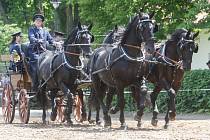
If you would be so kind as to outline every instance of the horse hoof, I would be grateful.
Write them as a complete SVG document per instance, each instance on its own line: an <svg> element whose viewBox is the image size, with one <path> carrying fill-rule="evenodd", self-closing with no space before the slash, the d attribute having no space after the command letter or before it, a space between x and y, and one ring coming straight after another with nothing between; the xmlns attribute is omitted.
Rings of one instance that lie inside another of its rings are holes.
<svg viewBox="0 0 210 140"><path fill-rule="evenodd" d="M153 126L157 126L158 120L157 119L153 119L152 118L151 123Z"/></svg>
<svg viewBox="0 0 210 140"><path fill-rule="evenodd" d="M104 125L104 127L111 127L111 123L109 122L105 122Z"/></svg>
<svg viewBox="0 0 210 140"><path fill-rule="evenodd" d="M96 125L100 125L101 123L101 121L96 121Z"/></svg>
<svg viewBox="0 0 210 140"><path fill-rule="evenodd" d="M165 124L164 127L164 129L167 129L168 128L168 124Z"/></svg>
<svg viewBox="0 0 210 140"><path fill-rule="evenodd" d="M136 114L134 117L134 120L137 121L141 121L141 117Z"/></svg>
<svg viewBox="0 0 210 140"><path fill-rule="evenodd" d="M50 117L51 121L55 121L57 114L56 114L52 112L51 113Z"/></svg>
<svg viewBox="0 0 210 140"><path fill-rule="evenodd" d="M68 127L69 126L73 126L73 122L70 120L68 121L67 122Z"/></svg>
<svg viewBox="0 0 210 140"><path fill-rule="evenodd" d="M104 118L104 127L108 127L111 126L111 117L109 116L106 118Z"/></svg>
<svg viewBox="0 0 210 140"><path fill-rule="evenodd" d="M111 114L116 114L119 110L119 108L113 107L112 107L109 112Z"/></svg>
<svg viewBox="0 0 210 140"><path fill-rule="evenodd" d="M170 121L175 121L175 117L170 117Z"/></svg>
<svg viewBox="0 0 210 140"><path fill-rule="evenodd" d="M172 122L173 121L176 119L176 113L175 112L171 112L170 114L169 112L169 118Z"/></svg>
<svg viewBox="0 0 210 140"><path fill-rule="evenodd" d="M127 130L128 128L127 124L125 123L121 124L121 127L120 128L124 130Z"/></svg>
<svg viewBox="0 0 210 140"><path fill-rule="evenodd" d="M142 122L138 122L137 125L138 128L140 128L142 124L140 123Z"/></svg>
<svg viewBox="0 0 210 140"><path fill-rule="evenodd" d="M88 120L89 124L94 124L95 120Z"/></svg>

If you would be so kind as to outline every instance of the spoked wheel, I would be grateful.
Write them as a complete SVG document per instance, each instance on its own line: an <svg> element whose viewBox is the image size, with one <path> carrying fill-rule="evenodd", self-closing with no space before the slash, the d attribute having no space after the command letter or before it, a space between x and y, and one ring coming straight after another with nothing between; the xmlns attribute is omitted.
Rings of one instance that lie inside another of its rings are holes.
<svg viewBox="0 0 210 140"><path fill-rule="evenodd" d="M5 123L12 123L13 119L14 121L15 109L15 94L13 92L13 88L10 82L9 82L5 84L3 88L2 97L2 112Z"/></svg>
<svg viewBox="0 0 210 140"><path fill-rule="evenodd" d="M64 99L61 97L60 97L56 99L57 113L56 120L61 123L64 122L65 122L65 106Z"/></svg>
<svg viewBox="0 0 210 140"><path fill-rule="evenodd" d="M78 95L76 95L75 98L74 103L75 101L74 113L74 117L76 121L81 122L82 118L82 103Z"/></svg>
<svg viewBox="0 0 210 140"><path fill-rule="evenodd" d="M19 115L21 123L27 124L29 120L30 114L30 110L29 99L27 93L28 92L24 89L21 89L20 92L18 100L19 104L18 103L19 111Z"/></svg>

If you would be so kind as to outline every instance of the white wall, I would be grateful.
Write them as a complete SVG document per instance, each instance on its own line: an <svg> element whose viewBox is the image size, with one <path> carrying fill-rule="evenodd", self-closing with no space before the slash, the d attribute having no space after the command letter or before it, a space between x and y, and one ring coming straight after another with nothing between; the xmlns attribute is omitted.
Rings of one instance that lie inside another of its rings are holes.
<svg viewBox="0 0 210 140"><path fill-rule="evenodd" d="M207 62L210 58L209 59L210 49L210 41L207 39L210 37L210 33L207 33L207 30L202 30L199 35L198 40L195 41L199 44L199 48L198 53L194 53L193 55L192 64L192 69L208 69L207 65L206 64Z"/></svg>

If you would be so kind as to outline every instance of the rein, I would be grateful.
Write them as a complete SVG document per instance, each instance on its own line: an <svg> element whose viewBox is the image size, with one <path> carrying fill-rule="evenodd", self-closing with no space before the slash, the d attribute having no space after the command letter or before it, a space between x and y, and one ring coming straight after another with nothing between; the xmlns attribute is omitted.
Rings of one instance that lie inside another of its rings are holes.
<svg viewBox="0 0 210 140"><path fill-rule="evenodd" d="M141 48L141 46L130 45L128 44L122 44L128 47L134 48L140 50Z"/></svg>
<svg viewBox="0 0 210 140"><path fill-rule="evenodd" d="M68 52L64 51L65 55L66 54L77 56L80 56L80 54L76 53Z"/></svg>
<svg viewBox="0 0 210 140"><path fill-rule="evenodd" d="M163 58L165 58L169 60L176 65L181 66L180 63L172 59L171 59L168 57L164 55L163 55L157 51L154 52ZM171 63L166 61L166 63L170 64Z"/></svg>
<svg viewBox="0 0 210 140"><path fill-rule="evenodd" d="M158 54L164 61L166 64L174 66L175 65L175 66L178 66L181 67L181 64L178 61L173 60L173 59L169 58L169 57L165 56L165 47L166 45L164 44L164 45L162 49L163 49L162 53L159 52L158 51L155 51L154 53ZM169 61L171 61L170 63ZM168 61L168 60L170 60ZM171 63L171 62L173 62ZM172 64L172 63L174 63Z"/></svg>

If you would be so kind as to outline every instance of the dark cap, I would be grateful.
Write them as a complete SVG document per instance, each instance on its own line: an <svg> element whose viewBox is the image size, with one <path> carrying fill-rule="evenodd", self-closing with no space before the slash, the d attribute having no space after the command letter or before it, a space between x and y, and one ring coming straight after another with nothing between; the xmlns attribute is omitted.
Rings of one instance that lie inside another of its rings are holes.
<svg viewBox="0 0 210 140"><path fill-rule="evenodd" d="M33 18L33 20L34 22L37 18L38 19L42 20L43 23L44 19L44 16L41 14L35 14Z"/></svg>
<svg viewBox="0 0 210 140"><path fill-rule="evenodd" d="M21 36L22 38L22 32L18 31L20 32L16 32L11 35L12 36Z"/></svg>
<svg viewBox="0 0 210 140"><path fill-rule="evenodd" d="M54 35L57 36L64 36L65 34L65 33L57 31L54 31Z"/></svg>

